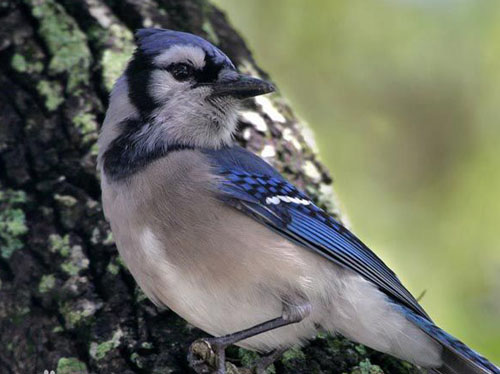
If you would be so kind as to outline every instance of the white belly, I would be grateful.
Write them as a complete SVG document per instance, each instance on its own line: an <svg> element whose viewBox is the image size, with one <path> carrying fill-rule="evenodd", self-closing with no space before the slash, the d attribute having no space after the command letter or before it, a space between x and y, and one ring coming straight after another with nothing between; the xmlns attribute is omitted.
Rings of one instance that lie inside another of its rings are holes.
<svg viewBox="0 0 500 374"><path fill-rule="evenodd" d="M202 240L205 246L204 251L199 255L193 255L193 249L196 245L192 236L175 236L175 240L169 240L167 244L158 238L151 227L134 224L125 224L124 220L118 225L112 224L113 233L121 256L137 282L149 298L157 304L166 306L195 326L214 336L224 335L241 330L280 316L282 312L282 298L310 287L310 278L301 276L296 261L279 260L279 254L288 251L289 258L293 260L297 248L280 238L274 254L262 255L270 250L261 242L252 242L235 238L229 239L226 244ZM308 319L302 323L257 336L242 342L241 346L260 351L268 351L279 346L291 346L313 337L317 331L314 325L314 319ZM173 251L186 254L186 256L169 255ZM252 220L246 224L255 224ZM293 265L298 269L292 270Z"/></svg>

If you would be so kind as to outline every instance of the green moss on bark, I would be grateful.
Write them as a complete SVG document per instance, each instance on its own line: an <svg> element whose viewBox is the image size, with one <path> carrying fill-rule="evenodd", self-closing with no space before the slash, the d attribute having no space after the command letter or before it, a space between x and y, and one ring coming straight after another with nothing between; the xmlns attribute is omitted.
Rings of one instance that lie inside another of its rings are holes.
<svg viewBox="0 0 500 374"><path fill-rule="evenodd" d="M82 362L76 358L72 357L64 357L59 359L57 366L56 374L88 374L87 366Z"/></svg>
<svg viewBox="0 0 500 374"><path fill-rule="evenodd" d="M21 207L26 201L26 196L23 191L7 190L0 190L0 253L3 258L7 259L11 257L14 252L24 247L22 238L28 231L25 214Z"/></svg>
<svg viewBox="0 0 500 374"><path fill-rule="evenodd" d="M54 274L49 274L47 275L43 275L41 279L39 284L38 289L40 293L46 293L53 289L55 285L55 278Z"/></svg>
<svg viewBox="0 0 500 374"><path fill-rule="evenodd" d="M115 40L114 46L104 51L101 59L103 78L105 87L109 91L111 90L116 80L122 73L135 48L133 41L133 35L128 29L118 24L114 24L109 27L108 31L109 37Z"/></svg>
<svg viewBox="0 0 500 374"><path fill-rule="evenodd" d="M64 257L68 257L70 253L69 236L67 234L62 237L60 235L56 234L51 234L49 237L49 247L50 251L54 253L58 253L62 256Z"/></svg>
<svg viewBox="0 0 500 374"><path fill-rule="evenodd" d="M37 85L37 90L44 99L46 108L50 111L54 111L62 104L64 100L62 90L62 86L57 82L50 81L46 80L41 80Z"/></svg>
<svg viewBox="0 0 500 374"><path fill-rule="evenodd" d="M123 335L123 331L120 329L115 332L110 340L103 342L99 343L93 342L90 345L89 353L91 357L98 361L102 359L106 356L108 352L120 346L120 341Z"/></svg>
<svg viewBox="0 0 500 374"><path fill-rule="evenodd" d="M52 0L24 0L31 8L32 15L38 20L39 26L38 32L43 39L51 55L49 63L49 74L54 75L63 73L67 75L66 91L70 93L74 94L78 88L89 83L89 69L92 60L90 51L86 42L86 36L79 28L75 21L69 16L61 5Z"/></svg>

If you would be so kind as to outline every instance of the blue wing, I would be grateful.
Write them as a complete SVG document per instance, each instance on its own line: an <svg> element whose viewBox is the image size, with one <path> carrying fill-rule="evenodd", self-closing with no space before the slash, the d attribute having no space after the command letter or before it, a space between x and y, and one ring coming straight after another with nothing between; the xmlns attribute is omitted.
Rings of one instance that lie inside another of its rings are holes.
<svg viewBox="0 0 500 374"><path fill-rule="evenodd" d="M204 153L212 164L216 173L223 178L220 187L222 200L251 216L283 236L319 254L343 267L351 269L376 285L392 299L406 306L417 314L430 321L429 317L415 299L401 283L393 272L378 257L347 229L312 202L307 196L286 180L272 167L260 158L240 147L231 147L218 150L205 150Z"/></svg>

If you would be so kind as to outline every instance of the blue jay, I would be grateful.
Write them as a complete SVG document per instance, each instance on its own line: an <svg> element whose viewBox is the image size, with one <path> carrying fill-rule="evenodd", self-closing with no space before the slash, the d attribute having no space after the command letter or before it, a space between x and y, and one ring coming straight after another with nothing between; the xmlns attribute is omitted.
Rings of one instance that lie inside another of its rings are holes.
<svg viewBox="0 0 500 374"><path fill-rule="evenodd" d="M258 367L258 372L289 347L302 344L320 331L328 331L440 373L500 373L497 367L437 326L389 268L353 234L319 207L266 162L233 142L239 105L243 99L272 92L275 88L268 82L241 74L222 51L198 36L164 29L142 29L137 32L137 48L124 73L115 84L99 139L98 167L101 173L103 207L121 256L142 290L156 304L168 307L195 326L215 337L207 340L218 355L216 374L225 373L224 350L230 343L259 352L272 352L271 359Z"/></svg>

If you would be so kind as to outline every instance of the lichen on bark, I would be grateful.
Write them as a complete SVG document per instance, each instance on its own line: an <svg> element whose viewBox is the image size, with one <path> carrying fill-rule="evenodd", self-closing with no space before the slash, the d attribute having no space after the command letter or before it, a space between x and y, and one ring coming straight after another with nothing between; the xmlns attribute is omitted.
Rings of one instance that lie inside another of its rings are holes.
<svg viewBox="0 0 500 374"><path fill-rule="evenodd" d="M256 64L242 39L231 27L223 13L204 0L3 0L0 4L0 178L0 342L0 372L9 374L57 370L57 374L94 373L189 373L185 357L189 343L206 335L186 323L171 311L158 309L140 292L130 274L119 259L101 209L99 183L95 168L97 128L103 119L112 82L117 78L133 50L133 30L142 27L157 26L192 32L208 38L226 52L242 71L269 78ZM318 160L309 130L304 123L299 121L285 100L278 94L250 101L240 117L238 141L244 146L263 156L338 218L343 219L332 195L331 179L327 170ZM414 373L414 367L341 338L320 335L304 347L290 351L271 369L278 373ZM228 352L229 359L237 365L250 363L256 355L233 346Z"/></svg>

